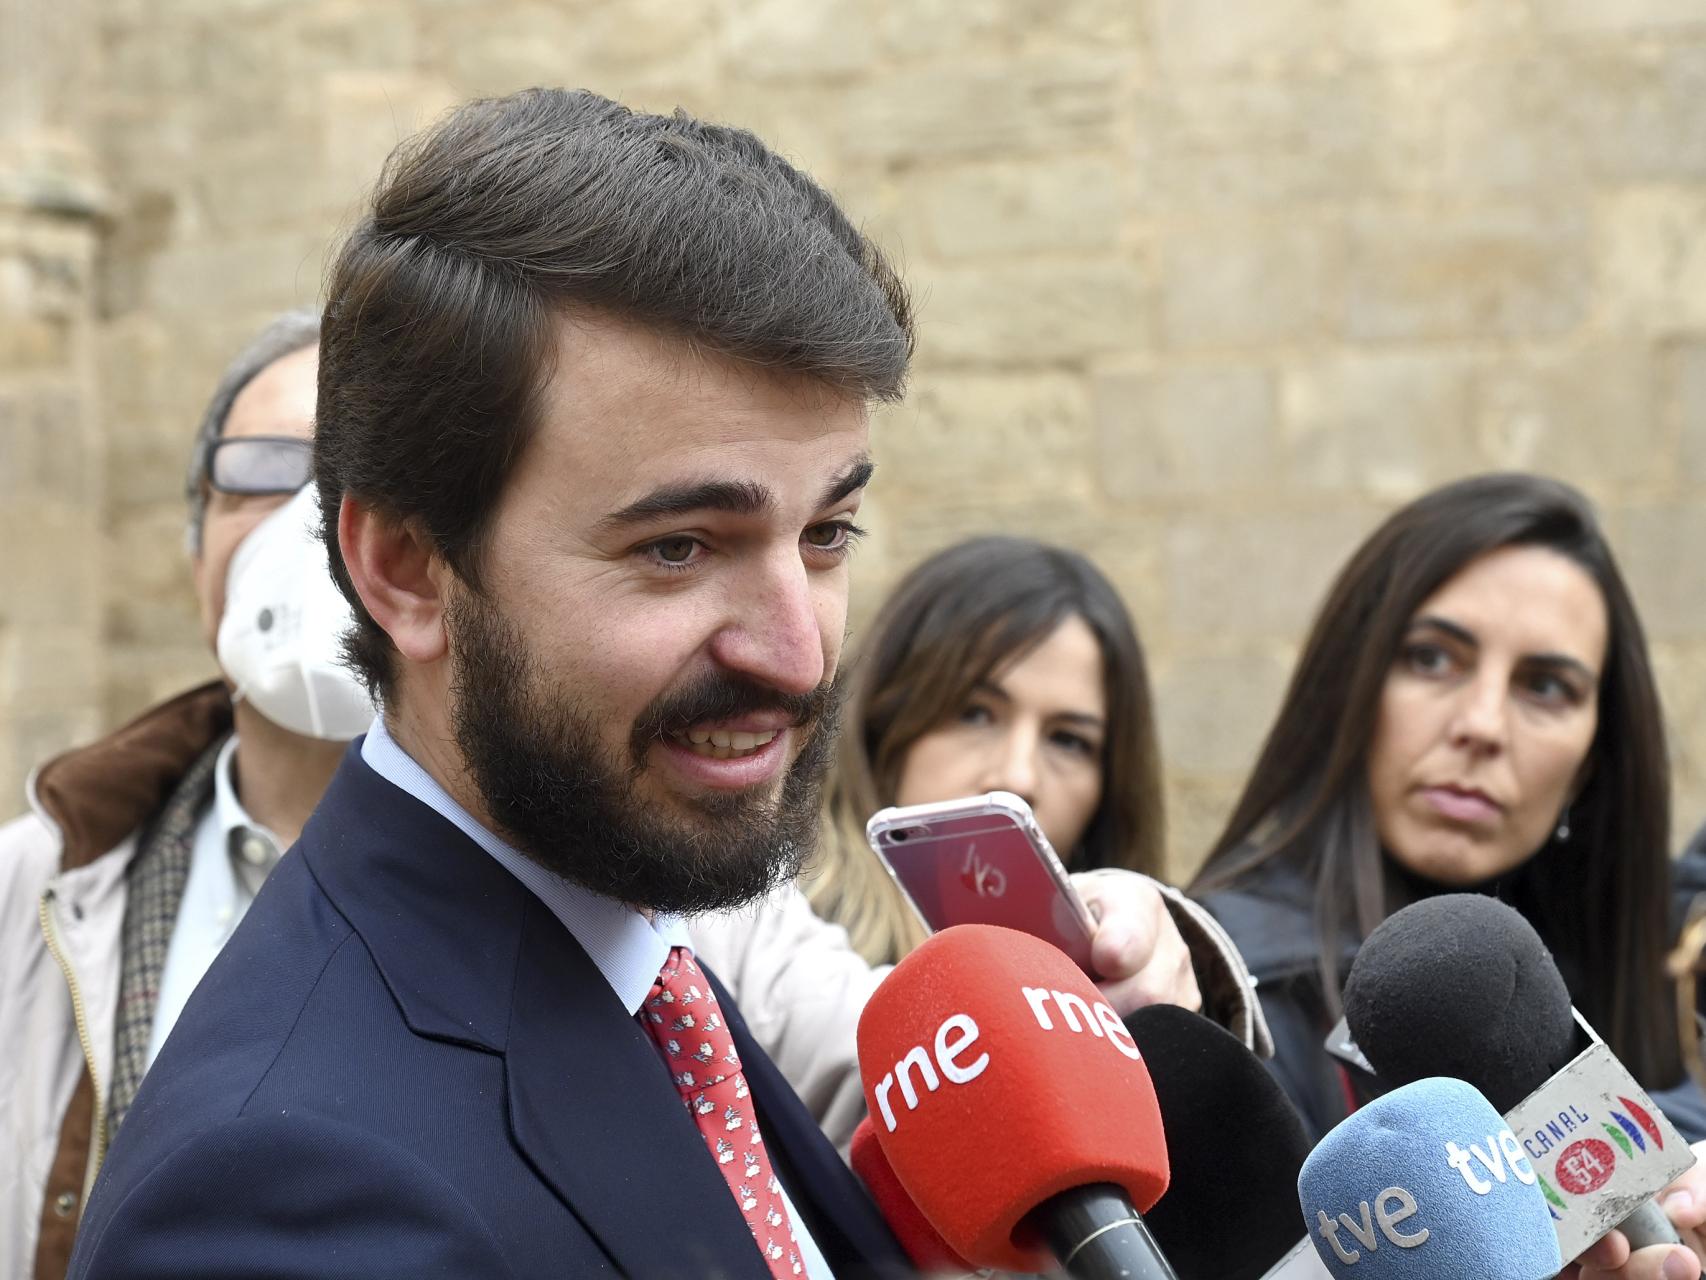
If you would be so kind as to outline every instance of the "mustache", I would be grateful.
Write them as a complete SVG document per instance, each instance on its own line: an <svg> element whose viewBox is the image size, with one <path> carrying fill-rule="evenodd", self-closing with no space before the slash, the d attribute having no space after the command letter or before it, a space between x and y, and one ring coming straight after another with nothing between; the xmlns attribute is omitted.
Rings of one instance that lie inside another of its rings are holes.
<svg viewBox="0 0 1706 1280"><path fill-rule="evenodd" d="M652 743L672 732L682 732L696 723L733 719L746 715L778 711L787 717L791 728L804 728L827 718L840 707L844 686L842 673L804 694L791 694L729 672L712 671L680 689L661 694L644 709L636 721L631 739L638 759Z"/></svg>

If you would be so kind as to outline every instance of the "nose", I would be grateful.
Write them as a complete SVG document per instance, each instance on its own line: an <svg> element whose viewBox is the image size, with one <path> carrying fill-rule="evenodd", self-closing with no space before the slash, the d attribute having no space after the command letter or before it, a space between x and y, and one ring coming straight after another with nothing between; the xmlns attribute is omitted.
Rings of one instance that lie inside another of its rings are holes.
<svg viewBox="0 0 1706 1280"><path fill-rule="evenodd" d="M1001 735L990 743L979 784L982 791L1002 790L1016 794L1036 808L1039 774L1037 759L1037 734L1031 727L1016 723L1008 725Z"/></svg>
<svg viewBox="0 0 1706 1280"><path fill-rule="evenodd" d="M1506 744L1508 725L1507 681L1498 672L1486 671L1463 687L1460 700L1455 708L1450 730L1453 744L1479 755L1497 754Z"/></svg>
<svg viewBox="0 0 1706 1280"><path fill-rule="evenodd" d="M711 640L712 657L723 667L787 694L806 694L821 685L829 669L821 613L830 603L820 598L827 587L813 580L797 553L757 562L728 598L728 617Z"/></svg>

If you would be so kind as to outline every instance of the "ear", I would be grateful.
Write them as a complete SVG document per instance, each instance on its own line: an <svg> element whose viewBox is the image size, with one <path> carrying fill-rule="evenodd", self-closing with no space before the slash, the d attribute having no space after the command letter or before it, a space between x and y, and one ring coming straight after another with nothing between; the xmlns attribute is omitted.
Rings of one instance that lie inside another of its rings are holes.
<svg viewBox="0 0 1706 1280"><path fill-rule="evenodd" d="M412 522L397 522L346 493L341 500L338 523L339 546L345 567L365 608L407 662L430 664L444 657L449 646L444 620L447 599L444 593L451 572L423 533Z"/></svg>

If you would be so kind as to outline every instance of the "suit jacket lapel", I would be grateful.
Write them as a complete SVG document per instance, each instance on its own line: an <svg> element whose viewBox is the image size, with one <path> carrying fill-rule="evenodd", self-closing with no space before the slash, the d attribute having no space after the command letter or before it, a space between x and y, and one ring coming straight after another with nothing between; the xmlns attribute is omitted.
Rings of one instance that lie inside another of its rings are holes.
<svg viewBox="0 0 1706 1280"><path fill-rule="evenodd" d="M649 1036L624 1008L581 946L537 897L452 824L372 771L359 757L360 740L350 748L298 848L334 904L361 936L414 1032L505 1056L511 1134L526 1158L625 1274L648 1279L717 1275L736 1280L768 1280L768 1269Z"/></svg>
<svg viewBox="0 0 1706 1280"><path fill-rule="evenodd" d="M714 1275L768 1280L769 1272L728 1187L673 1084L658 1049L559 921L535 898L526 913L506 1060L511 1121L517 1143L627 1275L641 1277Z"/></svg>

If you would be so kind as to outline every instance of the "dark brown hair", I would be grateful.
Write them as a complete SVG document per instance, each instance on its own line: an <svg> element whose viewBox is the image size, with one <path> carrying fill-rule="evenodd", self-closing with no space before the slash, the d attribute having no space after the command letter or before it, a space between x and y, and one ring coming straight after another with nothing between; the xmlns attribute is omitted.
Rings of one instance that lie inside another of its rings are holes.
<svg viewBox="0 0 1706 1280"><path fill-rule="evenodd" d="M482 539L498 497L531 436L535 400L550 376L560 315L575 307L616 314L721 355L872 401L900 397L913 344L909 303L899 277L822 189L747 132L675 116L642 115L592 93L536 89L460 107L432 130L401 145L387 161L369 211L346 241L332 269L320 353L315 469L331 568L357 619L346 647L351 661L380 693L391 682L393 649L351 586L336 540L339 502L348 492L398 522L414 522L466 584L479 591Z"/></svg>
<svg viewBox="0 0 1706 1280"><path fill-rule="evenodd" d="M1264 864L1284 861L1313 882L1322 976L1329 1008L1339 1007L1338 939L1348 930L1363 938L1403 899L1380 848L1367 783L1367 755L1377 722L1383 687L1415 612L1428 597L1479 556L1510 546L1546 547L1578 564L1598 585L1609 619L1608 650L1598 692L1598 722L1581 791L1570 806L1571 839L1550 843L1497 885L1500 895L1524 913L1556 956L1582 1012L1638 1078L1657 1088L1682 1077L1675 1014L1663 968L1669 898L1669 768L1660 706L1640 618L1589 504L1577 491L1556 481L1531 475L1501 474L1472 478L1435 490L1395 513L1363 544L1334 582L1312 628L1280 710L1248 783L1192 890L1199 893L1258 881Z"/></svg>
<svg viewBox="0 0 1706 1280"><path fill-rule="evenodd" d="M908 910L862 837L864 822L878 809L895 803L907 755L919 738L953 720L968 704L975 687L1004 665L1022 658L1072 616L1084 620L1101 649L1107 715L1102 757L1102 796L1079 849L1057 851L1074 871L1116 866L1157 875L1164 857L1165 823L1153 705L1144 654L1129 613L1112 585L1088 559L1073 551L1027 539L993 536L964 541L927 559L905 575L878 613L850 674L840 753L829 796L826 841L810 888L814 903L829 918L845 926L862 952L877 960L894 960L920 938Z"/></svg>

